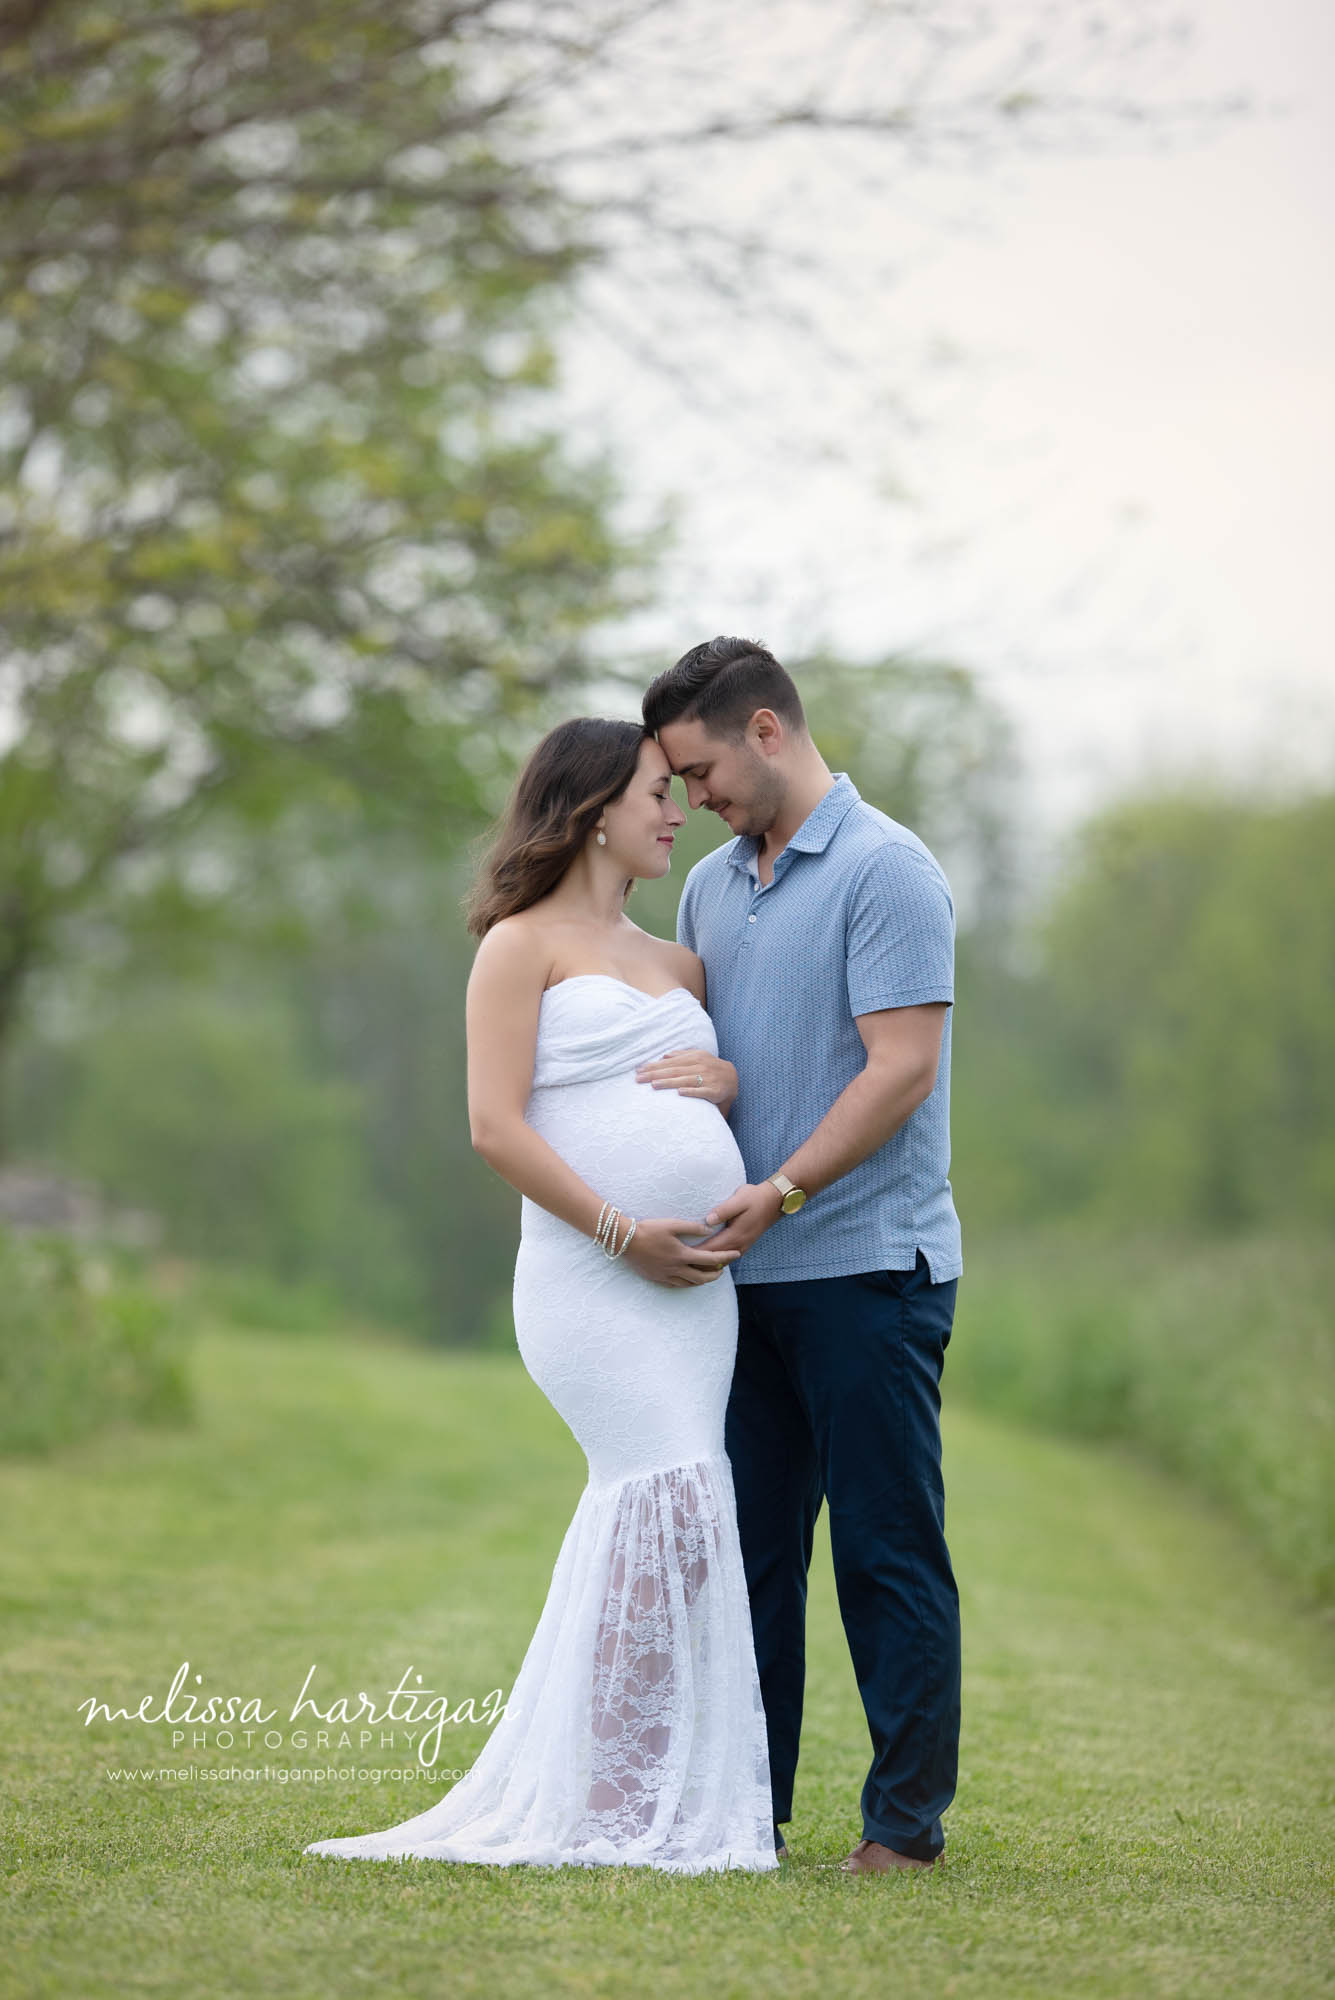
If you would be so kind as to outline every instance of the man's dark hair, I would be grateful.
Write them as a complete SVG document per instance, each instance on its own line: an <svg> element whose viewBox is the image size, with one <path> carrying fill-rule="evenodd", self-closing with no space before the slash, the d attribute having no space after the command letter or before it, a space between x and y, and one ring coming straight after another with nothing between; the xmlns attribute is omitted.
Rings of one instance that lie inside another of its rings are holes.
<svg viewBox="0 0 1335 2000"><path fill-rule="evenodd" d="M651 683L642 701L644 728L655 735L662 726L678 720L701 720L710 734L734 743L741 740L751 717L758 708L770 708L798 733L807 733L806 719L797 687L785 669L762 644L738 637L721 635L690 650Z"/></svg>

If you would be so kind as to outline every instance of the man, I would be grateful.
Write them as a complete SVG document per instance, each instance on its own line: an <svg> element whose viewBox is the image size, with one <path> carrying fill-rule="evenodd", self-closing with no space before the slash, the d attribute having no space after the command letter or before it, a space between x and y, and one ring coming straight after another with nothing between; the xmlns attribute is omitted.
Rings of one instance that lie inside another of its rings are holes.
<svg viewBox="0 0 1335 2000"><path fill-rule="evenodd" d="M959 1225L949 1181L949 1065L955 922L947 878L920 838L861 798L847 773L832 774L811 738L795 683L763 645L724 636L692 649L647 689L642 712L696 808L716 810L735 836L692 868L679 901L678 938L702 957L720 1053L737 1067L740 1091L729 1117L749 1178L706 1218L724 1224L709 1247L742 1251L731 1266L739 1300L738 1349L726 1423L769 1744L777 1852L791 1814L803 1699L806 1590L815 1521L825 1499L840 1610L874 1749L861 1799L862 1837L842 1865L850 1874L934 1866L945 1845L940 1818L956 1792L960 1708L959 1600L944 1533L939 1387L962 1266Z"/></svg>

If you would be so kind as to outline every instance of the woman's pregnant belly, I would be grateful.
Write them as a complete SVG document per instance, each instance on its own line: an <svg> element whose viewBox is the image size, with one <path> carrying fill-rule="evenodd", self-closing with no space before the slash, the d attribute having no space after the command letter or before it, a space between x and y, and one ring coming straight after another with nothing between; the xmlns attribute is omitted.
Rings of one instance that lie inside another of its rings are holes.
<svg viewBox="0 0 1335 2000"><path fill-rule="evenodd" d="M699 1217L746 1180L745 1166L733 1134L717 1104L653 1087L628 1075L533 1090L526 1108L525 1119L596 1192L619 1205L625 1215ZM525 1202L525 1226L533 1205Z"/></svg>
<svg viewBox="0 0 1335 2000"><path fill-rule="evenodd" d="M513 1300L517 1344L528 1371L564 1419L588 1455L591 1479L608 1480L700 1459L720 1451L737 1338L736 1299L729 1270L707 1284L667 1287L643 1277L627 1259L609 1260L593 1239L525 1197ZM630 1216L699 1218L746 1179L741 1153L720 1109L707 1101L637 1083L632 1075L535 1089L525 1118L590 1187Z"/></svg>

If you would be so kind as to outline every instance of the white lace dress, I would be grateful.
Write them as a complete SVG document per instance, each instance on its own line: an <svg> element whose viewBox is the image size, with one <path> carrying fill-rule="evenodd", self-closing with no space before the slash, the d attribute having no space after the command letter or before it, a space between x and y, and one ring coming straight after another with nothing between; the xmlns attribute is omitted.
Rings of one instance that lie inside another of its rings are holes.
<svg viewBox="0 0 1335 2000"><path fill-rule="evenodd" d="M367 1858L410 1856L501 1864L633 1864L679 1873L776 1869L767 1742L723 1424L737 1339L737 1300L730 1271L704 1285L670 1288L643 1279L625 1259L609 1260L595 1242L525 1197L513 1297L518 1347L528 1370L585 1449L590 1475L558 1554L547 1599L503 1714L471 1768L437 1804L391 1829L312 1843L305 1853ZM684 987L654 996L601 973L566 978L543 994L528 1120L594 1189L633 1216L700 1216L747 1177L729 1125L714 1104L635 1081L636 1065L682 1046L717 1047L709 1015Z"/></svg>

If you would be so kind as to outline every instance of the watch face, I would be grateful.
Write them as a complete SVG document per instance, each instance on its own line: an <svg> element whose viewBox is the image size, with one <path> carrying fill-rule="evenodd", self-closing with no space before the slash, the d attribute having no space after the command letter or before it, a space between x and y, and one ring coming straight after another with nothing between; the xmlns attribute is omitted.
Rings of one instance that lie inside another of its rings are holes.
<svg viewBox="0 0 1335 2000"><path fill-rule="evenodd" d="M800 1209L807 1199L806 1193L802 1190L797 1188L791 1188L784 1196L781 1204L783 1212L791 1214Z"/></svg>

